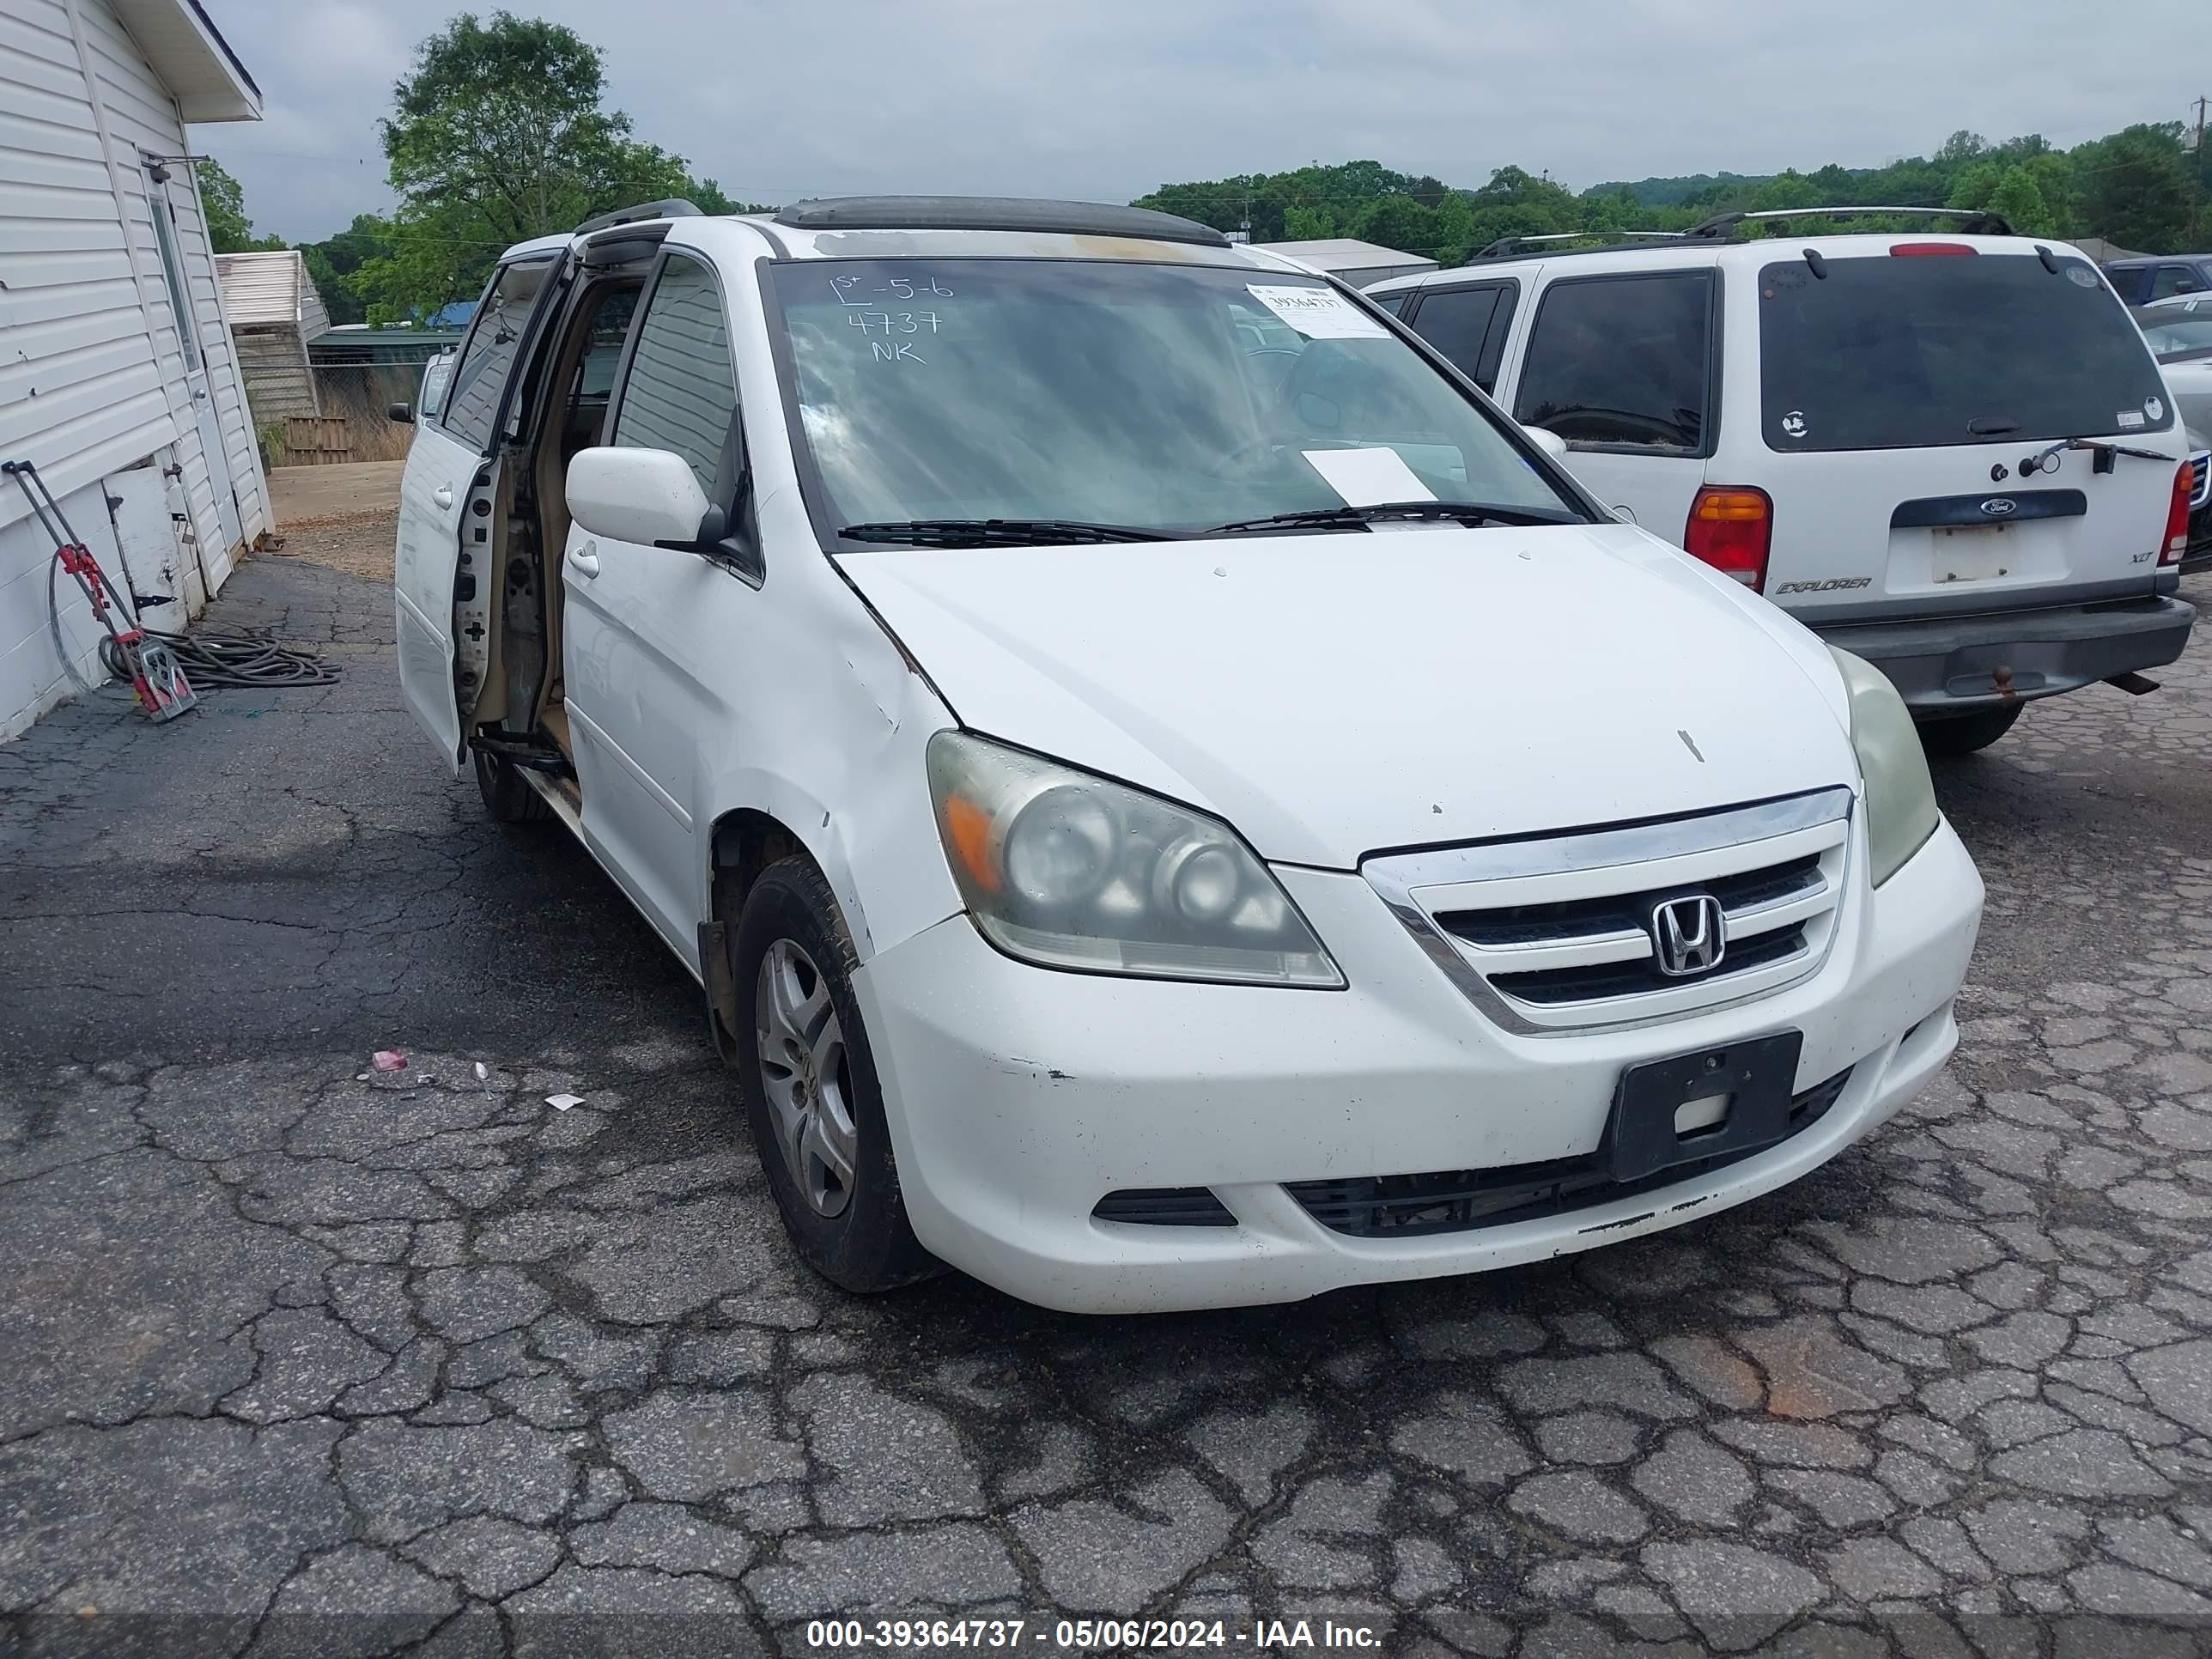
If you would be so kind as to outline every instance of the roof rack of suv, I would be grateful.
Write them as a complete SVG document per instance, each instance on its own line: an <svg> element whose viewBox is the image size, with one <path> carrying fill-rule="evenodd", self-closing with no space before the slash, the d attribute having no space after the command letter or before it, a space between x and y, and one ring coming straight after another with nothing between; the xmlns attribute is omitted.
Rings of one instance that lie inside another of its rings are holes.
<svg viewBox="0 0 2212 1659"><path fill-rule="evenodd" d="M1855 206L1836 205L1751 211L1731 211L1710 217L1680 234L1686 240L1721 240L1728 238L1738 226L1745 222L1804 217L1933 216L1961 219L1960 234L2008 236L2016 234L2005 217L1984 210L1920 206Z"/></svg>
<svg viewBox="0 0 2212 1659"><path fill-rule="evenodd" d="M1144 209L1072 201L1011 198L933 196L872 196L803 200L781 209L773 216L776 223L795 228L818 231L876 229L987 230L1110 236L1228 246L1228 238L1218 229L1176 216Z"/></svg>
<svg viewBox="0 0 2212 1659"><path fill-rule="evenodd" d="M577 226L572 234L580 235L608 228L636 222L665 218L700 216L702 210L689 200L682 198L664 198L656 201L632 205L595 216Z"/></svg>
<svg viewBox="0 0 2212 1659"><path fill-rule="evenodd" d="M1524 251L1552 244L1572 241L1595 241L1599 246L1555 250L1560 255L1610 252L1607 243L1626 240L1680 240L1682 233L1655 230L1590 230L1534 235L1516 235L1498 239L1470 256L1468 264L1516 257Z"/></svg>

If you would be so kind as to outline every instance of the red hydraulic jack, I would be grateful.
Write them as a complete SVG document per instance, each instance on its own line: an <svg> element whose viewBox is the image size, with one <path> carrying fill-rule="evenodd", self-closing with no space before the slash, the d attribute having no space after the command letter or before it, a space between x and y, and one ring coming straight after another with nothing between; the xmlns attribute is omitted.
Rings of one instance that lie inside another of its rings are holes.
<svg viewBox="0 0 2212 1659"><path fill-rule="evenodd" d="M165 644L145 635L136 615L126 608L121 594L107 580L90 550L76 535L56 498L32 462L0 461L0 471L14 478L47 535L56 542L55 558L83 592L94 617L106 630L112 649L102 653L112 669L130 679L143 710L157 723L172 720L194 707L198 700L179 665ZM130 626L119 626L115 616L119 611Z"/></svg>

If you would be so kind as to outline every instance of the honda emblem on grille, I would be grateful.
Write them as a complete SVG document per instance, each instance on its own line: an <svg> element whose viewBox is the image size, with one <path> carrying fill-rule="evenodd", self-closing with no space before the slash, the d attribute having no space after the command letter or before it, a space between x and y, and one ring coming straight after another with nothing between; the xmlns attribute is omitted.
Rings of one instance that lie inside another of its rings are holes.
<svg viewBox="0 0 2212 1659"><path fill-rule="evenodd" d="M1725 951L1725 915L1719 900L1710 894L1697 894L1659 902L1651 910L1650 925L1657 968L1667 977L1683 978L1707 973L1721 965Z"/></svg>

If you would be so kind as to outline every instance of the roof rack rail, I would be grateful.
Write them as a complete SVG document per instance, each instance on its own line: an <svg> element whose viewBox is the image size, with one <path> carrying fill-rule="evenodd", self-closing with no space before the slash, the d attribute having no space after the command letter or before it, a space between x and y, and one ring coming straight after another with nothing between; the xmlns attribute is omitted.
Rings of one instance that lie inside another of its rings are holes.
<svg viewBox="0 0 2212 1659"><path fill-rule="evenodd" d="M876 196L805 199L779 210L774 222L794 228L818 231L876 229L987 230L1098 235L1229 246L1228 239L1221 231L1191 220L1150 210L1073 201L1012 198L937 196Z"/></svg>
<svg viewBox="0 0 2212 1659"><path fill-rule="evenodd" d="M1643 240L1680 240L1680 233L1655 230L1596 230L1503 237L1470 255L1467 264L1515 257L1525 250L1559 242ZM1608 251L1604 246L1558 250L1562 255Z"/></svg>
<svg viewBox="0 0 2212 1659"><path fill-rule="evenodd" d="M1812 216L1847 217L1911 216L1956 218L1963 221L1961 234L2009 236L2016 234L2004 216L1986 210L1942 207L1873 205L1863 206L1836 205L1764 210L1726 212L1706 219L1681 234L1685 239L1722 240L1744 222Z"/></svg>
<svg viewBox="0 0 2212 1659"><path fill-rule="evenodd" d="M689 200L682 198L665 198L629 206L592 217L576 227L572 234L580 235L635 222L666 218L700 216L702 210Z"/></svg>

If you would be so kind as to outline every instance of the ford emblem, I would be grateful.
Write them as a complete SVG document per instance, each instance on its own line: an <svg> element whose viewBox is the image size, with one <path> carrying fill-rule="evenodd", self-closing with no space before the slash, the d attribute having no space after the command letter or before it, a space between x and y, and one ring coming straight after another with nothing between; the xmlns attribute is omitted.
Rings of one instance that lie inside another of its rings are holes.
<svg viewBox="0 0 2212 1659"><path fill-rule="evenodd" d="M2013 498L1994 497L1981 501L1979 510L1987 517L2001 517L2011 514L2017 510L2017 503Z"/></svg>

